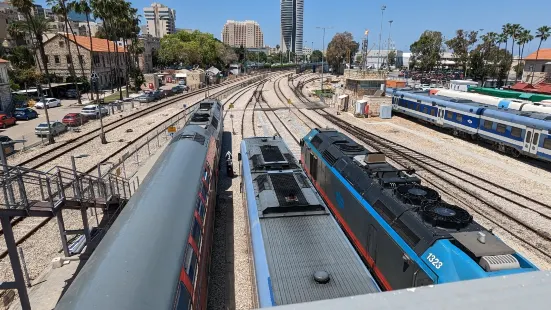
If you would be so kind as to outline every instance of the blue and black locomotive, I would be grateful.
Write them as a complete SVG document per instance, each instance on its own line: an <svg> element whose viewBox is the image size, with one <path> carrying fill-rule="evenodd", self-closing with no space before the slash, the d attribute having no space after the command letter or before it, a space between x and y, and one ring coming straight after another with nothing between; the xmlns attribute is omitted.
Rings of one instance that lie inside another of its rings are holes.
<svg viewBox="0 0 551 310"><path fill-rule="evenodd" d="M537 270L533 264L475 221L468 211L443 201L438 192L422 185L420 180L412 170L400 170L387 163L383 153L370 152L347 136L333 129L314 129L301 140L301 164L347 235L384 289L389 290L512 274Z"/></svg>

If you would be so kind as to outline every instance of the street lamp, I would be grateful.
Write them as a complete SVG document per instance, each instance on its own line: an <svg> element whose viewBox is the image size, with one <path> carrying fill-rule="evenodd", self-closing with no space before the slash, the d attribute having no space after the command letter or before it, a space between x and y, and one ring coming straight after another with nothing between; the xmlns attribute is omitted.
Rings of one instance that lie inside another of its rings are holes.
<svg viewBox="0 0 551 310"><path fill-rule="evenodd" d="M326 29L331 29L334 27L319 27L318 25L317 29L323 29L322 49L321 70L321 79L320 84L321 88L320 93L320 100L323 104L324 101L323 96L323 78L324 66L324 62L323 58L324 56L325 44L324 42Z"/></svg>
<svg viewBox="0 0 551 310"><path fill-rule="evenodd" d="M387 60L388 69L390 70L390 52L389 54L391 47L391 26L393 22L393 20L389 20L389 32L388 41Z"/></svg>
<svg viewBox="0 0 551 310"><path fill-rule="evenodd" d="M384 12L386 8L386 5L383 5L381 8L381 14L382 12L381 19L381 27L379 37L379 47L378 60L377 65L378 63L378 70L380 70L380 65L381 49L381 45L383 26L383 22Z"/></svg>

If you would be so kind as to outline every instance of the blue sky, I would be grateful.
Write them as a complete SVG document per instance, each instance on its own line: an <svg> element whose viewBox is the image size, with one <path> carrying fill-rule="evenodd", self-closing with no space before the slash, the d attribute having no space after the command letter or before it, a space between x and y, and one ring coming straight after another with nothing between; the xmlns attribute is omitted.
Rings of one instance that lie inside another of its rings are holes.
<svg viewBox="0 0 551 310"><path fill-rule="evenodd" d="M314 43L314 49L321 49L322 33L316 26L334 27L326 32L325 45L329 42L332 36L337 32L350 31L359 42L365 29L370 29L369 45L378 42L381 18L381 5L385 4L387 7L384 14L383 41L388 40L389 20L393 20L391 36L398 49L408 50L411 43L415 41L424 30L439 30L448 38L453 37L455 30L460 28L468 30L500 31L503 23L518 23L534 33L537 27L547 24L551 27L551 0L532 0L527 7L523 1L503 0L461 0L457 1L443 0L388 0L384 1L372 0L305 0L304 25L304 40L308 47ZM212 33L219 38L223 26L227 19L240 20L256 20L264 31L265 44L274 46L280 42L280 25L279 0L205 0L201 1L181 0L163 0L158 1L176 10L178 28L191 28ZM143 7L150 5L154 1L140 0L132 0L133 5L143 14ZM535 51L539 42L534 41L524 49L529 52ZM542 46L551 48L551 38ZM38 4L46 1L37 1Z"/></svg>

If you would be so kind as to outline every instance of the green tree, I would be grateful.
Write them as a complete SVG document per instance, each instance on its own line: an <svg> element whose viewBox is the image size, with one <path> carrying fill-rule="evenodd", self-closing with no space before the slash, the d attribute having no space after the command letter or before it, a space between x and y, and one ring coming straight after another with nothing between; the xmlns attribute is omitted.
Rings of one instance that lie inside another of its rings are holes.
<svg viewBox="0 0 551 310"><path fill-rule="evenodd" d="M536 53L536 60L538 60L539 55L539 51L543 42L547 40L551 35L551 27L547 26L542 26L537 29L536 35L535 37L540 39L537 52ZM531 84L533 84L534 74L534 66L532 66L532 69Z"/></svg>
<svg viewBox="0 0 551 310"><path fill-rule="evenodd" d="M43 38L44 33L49 30L48 22L44 18L36 17L31 13L34 8L34 4L32 0L12 0L11 3L25 18L28 31L31 35L30 38L32 43L33 35L36 41L42 65L44 69L45 75L50 91L50 95L52 95L51 90L52 89L50 80L50 76L48 68L47 57L45 53ZM49 119L48 109L45 107L45 114L49 132L48 139L50 144L55 143L51 130ZM37 61L40 71L41 69L40 62Z"/></svg>
<svg viewBox="0 0 551 310"><path fill-rule="evenodd" d="M389 52L387 56L388 56L388 62L389 66L394 66L396 63L396 52L397 51L393 50ZM361 57L359 54L360 59L361 61Z"/></svg>
<svg viewBox="0 0 551 310"><path fill-rule="evenodd" d="M351 63L353 55L357 52L359 48L359 44L353 40L352 34L348 32L342 33L337 33L328 44L327 55L327 61L334 69L338 69L343 60L347 62L347 63ZM348 55L351 55L349 60Z"/></svg>
<svg viewBox="0 0 551 310"><path fill-rule="evenodd" d="M311 62L321 62L323 55L323 53L319 50L314 50L312 53L311 58Z"/></svg>
<svg viewBox="0 0 551 310"><path fill-rule="evenodd" d="M473 45L477 42L478 32L474 31L467 32L462 29L456 30L456 36L453 38L445 42L445 43L450 50L452 50L453 54L457 61L462 66L465 76L467 71L469 56L469 52Z"/></svg>
<svg viewBox="0 0 551 310"><path fill-rule="evenodd" d="M434 31L427 30L421 34L420 38L410 46L410 50L412 53L413 62L413 66L418 66L421 70L426 71L431 71L436 67L440 60L440 54L442 50L443 40L442 32Z"/></svg>
<svg viewBox="0 0 551 310"><path fill-rule="evenodd" d="M7 57L10 62L12 66L18 69L25 69L34 68L35 63L34 60L33 55L30 49L25 46L18 46L10 50L10 55Z"/></svg>
<svg viewBox="0 0 551 310"><path fill-rule="evenodd" d="M531 35L530 30L523 29L520 33L518 39L517 43L519 51L519 61L516 67L515 72L516 74L515 79L515 83L517 82L519 78L522 78L524 64L523 59L524 61L524 49L525 45L534 39L534 36ZM520 69L520 73L519 75L519 71ZM522 64L522 66L519 65Z"/></svg>

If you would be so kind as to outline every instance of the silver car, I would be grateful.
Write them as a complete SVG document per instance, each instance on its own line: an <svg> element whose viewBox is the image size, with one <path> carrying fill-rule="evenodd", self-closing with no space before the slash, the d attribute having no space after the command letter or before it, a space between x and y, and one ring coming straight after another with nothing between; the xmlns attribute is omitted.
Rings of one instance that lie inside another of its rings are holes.
<svg viewBox="0 0 551 310"><path fill-rule="evenodd" d="M109 112L107 108L103 106L95 105L87 105L82 109L80 113L85 116L89 118L97 118L99 117L100 109L101 111L102 116L105 116L109 114Z"/></svg>
<svg viewBox="0 0 551 310"><path fill-rule="evenodd" d="M58 121L50 121L51 133L55 136L67 131L67 126L62 123ZM35 134L40 137L41 136L48 136L48 123L46 122L42 122L36 127L35 128Z"/></svg>

